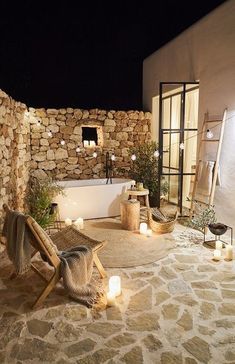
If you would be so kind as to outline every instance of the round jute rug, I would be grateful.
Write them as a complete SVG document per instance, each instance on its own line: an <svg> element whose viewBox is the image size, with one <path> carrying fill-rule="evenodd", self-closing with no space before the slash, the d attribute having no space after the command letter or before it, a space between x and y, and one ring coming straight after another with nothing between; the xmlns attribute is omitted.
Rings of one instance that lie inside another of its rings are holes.
<svg viewBox="0 0 235 364"><path fill-rule="evenodd" d="M151 237L142 236L138 231L134 232L125 230L122 229L120 221L117 219L110 218L108 219L101 219L85 221L85 229L81 231L95 240L108 241L104 248L99 251L98 255L104 267L115 268L133 267L143 265L154 262L168 255L169 251L176 246L173 238L170 238L170 234L159 235L154 233Z"/></svg>

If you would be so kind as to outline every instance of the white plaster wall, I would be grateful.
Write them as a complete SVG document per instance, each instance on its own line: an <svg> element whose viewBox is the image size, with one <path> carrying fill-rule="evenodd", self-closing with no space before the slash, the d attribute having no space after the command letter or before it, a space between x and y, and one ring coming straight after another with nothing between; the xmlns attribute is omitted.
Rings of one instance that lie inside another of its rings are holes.
<svg viewBox="0 0 235 364"><path fill-rule="evenodd" d="M215 198L215 202L217 214L219 220L235 227L235 0L230 0L223 4L152 55L145 59L143 67L143 105L145 109L152 111L152 98L159 94L159 82L180 81L194 81L199 80L200 84L199 101L199 129L203 121L204 114L207 110L212 115L221 114L226 106L228 109L228 119L226 122L220 166L221 166L222 186L217 188Z"/></svg>

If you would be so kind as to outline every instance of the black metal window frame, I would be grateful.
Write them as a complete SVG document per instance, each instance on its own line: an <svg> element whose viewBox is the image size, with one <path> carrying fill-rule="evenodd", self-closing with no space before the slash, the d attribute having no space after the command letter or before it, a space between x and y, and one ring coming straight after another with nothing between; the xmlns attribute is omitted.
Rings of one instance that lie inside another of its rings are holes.
<svg viewBox="0 0 235 364"><path fill-rule="evenodd" d="M178 181L178 205L180 210L180 214L182 215L183 205L183 177L191 175L192 177L196 173L184 173L184 149L180 150L179 159L179 164L178 173L169 173L163 172L163 168L169 169L177 169L170 167L170 158L171 154L169 150L169 167L163 166L163 139L164 132L169 132L169 148L171 148L171 135L173 131L179 133L179 144L184 142L184 136L185 132L190 131L198 131L198 128L185 128L185 97L187 93L199 88L199 82L189 82L160 82L159 87L159 149L162 153L160 153L159 160L159 174L158 178L160 184L161 182L162 176L179 176ZM170 101L170 128L162 128L163 118L163 101L169 98L171 100L173 96L177 95L181 95L180 125L180 129L171 129L172 101ZM163 87L167 85L174 85L183 87L182 91L177 92L163 97ZM158 204L160 207L160 201L161 191L159 187L158 196ZM194 85L196 86L189 89L186 89L187 85Z"/></svg>

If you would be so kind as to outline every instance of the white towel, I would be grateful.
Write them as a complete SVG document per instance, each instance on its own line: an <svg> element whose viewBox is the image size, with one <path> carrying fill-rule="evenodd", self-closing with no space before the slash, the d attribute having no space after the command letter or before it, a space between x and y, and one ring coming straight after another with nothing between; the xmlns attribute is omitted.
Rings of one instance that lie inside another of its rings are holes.
<svg viewBox="0 0 235 364"><path fill-rule="evenodd" d="M214 161L204 161L200 160L199 162L198 181L197 186L196 193L207 197L210 196L212 185L213 175L213 171L215 163Z"/></svg>

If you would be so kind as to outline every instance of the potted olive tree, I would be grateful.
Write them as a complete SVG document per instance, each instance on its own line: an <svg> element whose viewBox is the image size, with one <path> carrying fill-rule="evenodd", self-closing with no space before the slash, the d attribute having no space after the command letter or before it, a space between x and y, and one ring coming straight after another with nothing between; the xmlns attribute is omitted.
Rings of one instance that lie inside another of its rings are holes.
<svg viewBox="0 0 235 364"><path fill-rule="evenodd" d="M135 147L130 148L129 153L136 156L136 159L131 163L130 172L130 177L137 182L142 182L145 188L149 189L149 199L151 207L157 206L157 199L158 193L160 186L158 178L158 158L154 157L154 153L158 148L157 142L148 142ZM164 191L160 191L163 193L167 193L167 187L164 183Z"/></svg>
<svg viewBox="0 0 235 364"><path fill-rule="evenodd" d="M38 223L42 228L46 228L55 221L55 213L54 209L55 207L52 201L55 196L63 192L63 188L62 188L54 181L53 181L51 177L47 177L42 179L39 179L35 177L31 177L29 181L28 189L26 199L26 203L28 208L28 212Z"/></svg>

